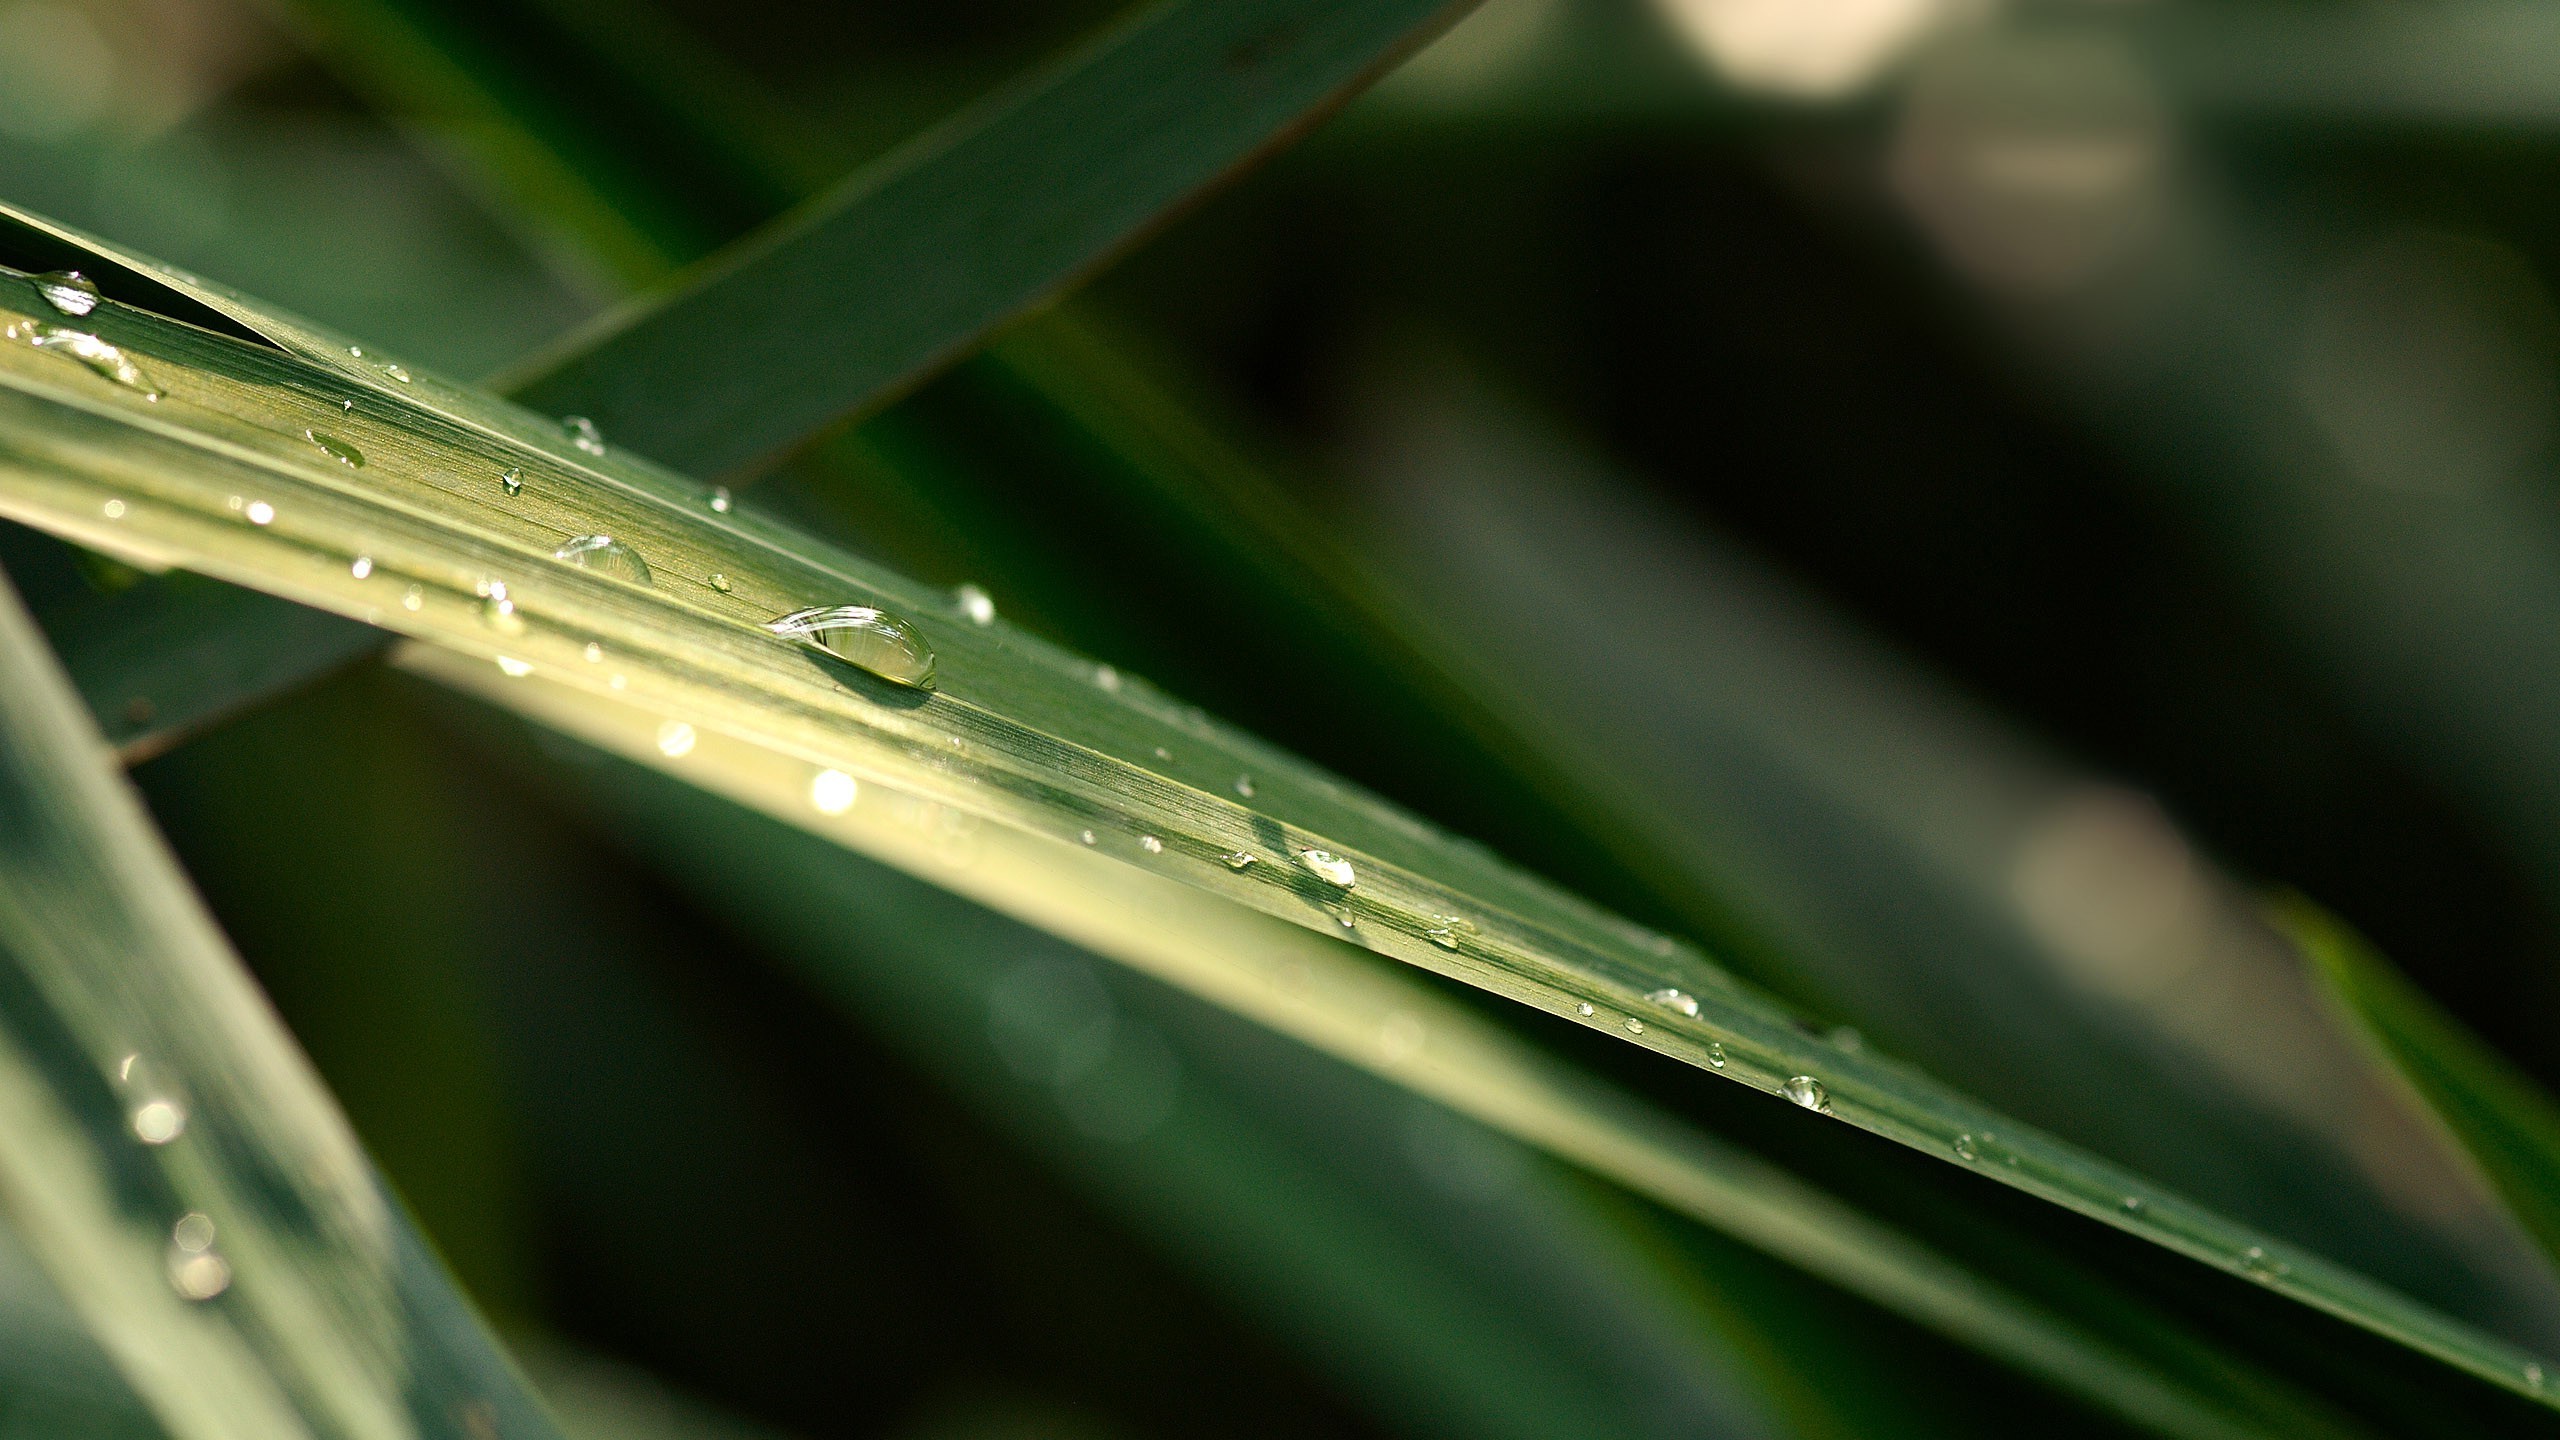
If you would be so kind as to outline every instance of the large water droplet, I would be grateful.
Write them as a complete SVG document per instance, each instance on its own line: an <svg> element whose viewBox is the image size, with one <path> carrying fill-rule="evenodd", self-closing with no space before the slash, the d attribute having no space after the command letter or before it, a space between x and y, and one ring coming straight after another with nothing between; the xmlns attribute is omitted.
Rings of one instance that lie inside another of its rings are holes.
<svg viewBox="0 0 2560 1440"><path fill-rule="evenodd" d="M42 298L59 313L76 318L90 314L101 301L99 287L77 270L64 270L35 275L33 280Z"/></svg>
<svg viewBox="0 0 2560 1440"><path fill-rule="evenodd" d="M992 625L997 613L993 599L987 591L973 583L964 583L955 588L954 595L957 606L972 623L982 626Z"/></svg>
<svg viewBox="0 0 2560 1440"><path fill-rule="evenodd" d="M360 468L366 463L363 454L350 442L325 432L307 429L305 433L306 439L331 458L352 468Z"/></svg>
<svg viewBox="0 0 2560 1440"><path fill-rule="evenodd" d="M564 431L578 450L594 456L603 456L606 452L605 442L596 424L586 416L572 415L562 417L561 423Z"/></svg>
<svg viewBox="0 0 2560 1440"><path fill-rule="evenodd" d="M1831 1103L1827 1087L1816 1078L1805 1075L1789 1077L1782 1085L1782 1092L1787 1099L1798 1106L1821 1113L1830 1113Z"/></svg>
<svg viewBox="0 0 2560 1440"><path fill-rule="evenodd" d="M1695 998L1676 988L1666 987L1650 992L1646 997L1649 1002L1678 1012L1685 1016L1693 1018L1699 1013L1699 1005Z"/></svg>
<svg viewBox="0 0 2560 1440"><path fill-rule="evenodd" d="M1299 852L1298 859L1303 868L1328 883L1346 889L1354 887L1357 882L1355 869L1348 860L1322 849L1310 849Z"/></svg>
<svg viewBox="0 0 2560 1440"><path fill-rule="evenodd" d="M645 586L652 583L652 572L640 555L627 544L601 533L573 537L554 551L554 558L587 569Z"/></svg>
<svg viewBox="0 0 2560 1440"><path fill-rule="evenodd" d="M166 1144L182 1135L188 1121L183 1107L172 1100L153 1098L135 1107L131 1123L136 1136L144 1143L152 1145Z"/></svg>
<svg viewBox="0 0 2560 1440"><path fill-rule="evenodd" d="M921 690L932 690L936 685L935 656L908 621L885 610L867 606L814 607L792 612L767 623L769 632L820 648L882 678Z"/></svg>
<svg viewBox="0 0 2560 1440"><path fill-rule="evenodd" d="M135 390L156 401L163 394L121 349L91 333L30 321L22 327L10 326L14 333L23 333L33 347L67 355L102 377Z"/></svg>

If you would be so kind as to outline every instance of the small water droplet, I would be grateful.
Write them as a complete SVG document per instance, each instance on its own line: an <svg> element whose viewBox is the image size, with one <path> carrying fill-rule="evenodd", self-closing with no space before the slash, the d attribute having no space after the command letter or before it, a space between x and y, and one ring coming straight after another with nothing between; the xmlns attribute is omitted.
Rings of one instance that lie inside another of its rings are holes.
<svg viewBox="0 0 2560 1440"><path fill-rule="evenodd" d="M1712 1068L1720 1069L1725 1068L1728 1062L1725 1048L1719 1042L1710 1042L1706 1048L1708 1062Z"/></svg>
<svg viewBox="0 0 2560 1440"><path fill-rule="evenodd" d="M181 1217L172 1227L172 1243L181 1251L192 1254L201 1253L211 1248L216 1234L215 1223L201 1212L189 1212Z"/></svg>
<svg viewBox="0 0 2560 1440"><path fill-rule="evenodd" d="M120 499L111 499L103 503L102 510L105 517L111 520L121 519L126 512L126 503Z"/></svg>
<svg viewBox="0 0 2560 1440"><path fill-rule="evenodd" d="M1249 852L1239 850L1228 852L1221 857L1223 862L1230 870L1241 871L1256 863L1257 857Z"/></svg>
<svg viewBox="0 0 2560 1440"><path fill-rule="evenodd" d="M187 1121L185 1109L172 1100L154 1098L134 1108L131 1124L136 1136L144 1143L152 1145L166 1144L183 1134Z"/></svg>
<svg viewBox="0 0 2560 1440"><path fill-rule="evenodd" d="M245 516L252 524L264 526L273 522L276 513L272 505L261 500L250 502L245 508Z"/></svg>
<svg viewBox="0 0 2560 1440"><path fill-rule="evenodd" d="M645 586L651 584L653 579L650 569L643 558L627 544L602 533L576 536L554 550L554 558L586 569Z"/></svg>
<svg viewBox="0 0 2560 1440"><path fill-rule="evenodd" d="M526 624L517 609L504 582L492 581L487 583L479 611L484 623L500 633L513 636L523 633Z"/></svg>
<svg viewBox="0 0 2560 1440"><path fill-rule="evenodd" d="M886 680L929 692L936 684L936 657L910 622L884 609L867 606L812 607L783 615L767 623L769 632L819 648Z"/></svg>
<svg viewBox="0 0 2560 1440"><path fill-rule="evenodd" d="M210 1252L190 1254L172 1249L168 1271L171 1285L183 1297L192 1301L206 1301L221 1295L229 1286L232 1276L228 1263L220 1255Z"/></svg>
<svg viewBox="0 0 2560 1440"><path fill-rule="evenodd" d="M973 583L964 583L955 588L954 596L959 609L973 623L982 626L993 624L997 613L993 599L985 589Z"/></svg>
<svg viewBox="0 0 2560 1440"><path fill-rule="evenodd" d="M1254 797L1256 792L1255 781L1249 776L1239 776L1235 781L1233 787L1236 794L1241 798L1250 799Z"/></svg>
<svg viewBox="0 0 2560 1440"><path fill-rule="evenodd" d="M601 663L605 657L605 651L599 643L589 642L583 648L582 652L584 659L590 663Z"/></svg>
<svg viewBox="0 0 2560 1440"><path fill-rule="evenodd" d="M2534 1362L2527 1362L2522 1369L2522 1377L2528 1387L2538 1392L2544 1388L2546 1381L2544 1366Z"/></svg>
<svg viewBox="0 0 2560 1440"><path fill-rule="evenodd" d="M1094 846L1097 842L1096 833L1090 829L1084 829L1079 832L1080 843L1087 846Z"/></svg>
<svg viewBox="0 0 2560 1440"><path fill-rule="evenodd" d="M1358 880L1351 862L1328 851L1320 849L1310 849L1299 852L1298 861L1308 871L1328 883L1344 889L1354 888Z"/></svg>
<svg viewBox="0 0 2560 1440"><path fill-rule="evenodd" d="M572 415L562 417L561 423L564 431L578 450L594 456L603 456L606 452L606 445L596 424L586 416Z"/></svg>
<svg viewBox="0 0 2560 1440"><path fill-rule="evenodd" d="M1115 668L1107 664L1100 664L1095 667L1093 674L1094 683L1100 688L1108 692L1118 692L1122 685L1122 678Z"/></svg>
<svg viewBox="0 0 2560 1440"><path fill-rule="evenodd" d="M420 586L411 585L404 591L401 602L404 609L413 612L420 611L423 603L423 592Z"/></svg>
<svg viewBox="0 0 2560 1440"><path fill-rule="evenodd" d="M2147 1208L2146 1203L2140 1195L2128 1195L2121 1201L2121 1208L2128 1214L2139 1215Z"/></svg>
<svg viewBox="0 0 2560 1440"><path fill-rule="evenodd" d="M76 269L38 274L32 278L42 298L57 312L74 318L86 316L96 308L101 298L98 286Z"/></svg>
<svg viewBox="0 0 2560 1440"><path fill-rule="evenodd" d="M696 730L687 722L668 720L659 727L656 739L658 749L668 758L680 758L690 753L697 743Z"/></svg>
<svg viewBox="0 0 2560 1440"><path fill-rule="evenodd" d="M1165 746L1159 745L1152 748L1152 754L1160 761L1170 762L1173 758L1170 749Z"/></svg>
<svg viewBox="0 0 2560 1440"><path fill-rule="evenodd" d="M351 345L348 352L351 357L358 358L363 358L363 352L360 347Z"/></svg>
<svg viewBox="0 0 2560 1440"><path fill-rule="evenodd" d="M22 333L34 348L66 354L100 376L144 394L148 399L157 400L163 394L121 349L88 332L30 321L22 329L12 327L14 333Z"/></svg>
<svg viewBox="0 0 2560 1440"><path fill-rule="evenodd" d="M1974 1136L1969 1133L1962 1133L1953 1142L1954 1153L1961 1159L1969 1163L1979 1160L1979 1153Z"/></svg>
<svg viewBox="0 0 2560 1440"><path fill-rule="evenodd" d="M2240 1258L2242 1269L2252 1277L2263 1281L2272 1277L2273 1265L2264 1249L2253 1244L2245 1249Z"/></svg>
<svg viewBox="0 0 2560 1440"><path fill-rule="evenodd" d="M1453 952L1459 950L1461 941L1457 931L1447 926L1435 926L1425 930L1425 937L1439 947Z"/></svg>
<svg viewBox="0 0 2560 1440"><path fill-rule="evenodd" d="M1798 1106L1820 1113L1830 1113L1831 1105L1827 1087L1817 1079L1806 1075L1789 1077L1782 1085L1782 1092L1787 1099Z"/></svg>
<svg viewBox="0 0 2560 1440"><path fill-rule="evenodd" d="M531 663L514 657L500 655L495 658L495 663L502 673L511 678L522 678L532 673L534 667Z"/></svg>
<svg viewBox="0 0 2560 1440"><path fill-rule="evenodd" d="M732 492L725 486L714 486L709 493L708 502L709 508L717 513L729 513L733 504Z"/></svg>
<svg viewBox="0 0 2560 1440"><path fill-rule="evenodd" d="M350 572L353 578L360 580L368 578L373 571L374 565L370 556L359 555L350 563Z"/></svg>
<svg viewBox="0 0 2560 1440"><path fill-rule="evenodd" d="M1695 998L1676 988L1665 987L1649 993L1646 998L1650 1002L1693 1018L1698 1014L1699 1006Z"/></svg>
<svg viewBox="0 0 2560 1440"><path fill-rule="evenodd" d="M305 437L316 447L331 458L352 468L361 468L366 463L363 455L355 446L341 438L312 429L306 429Z"/></svg>
<svg viewBox="0 0 2560 1440"><path fill-rule="evenodd" d="M1140 847L1149 854L1161 854L1164 848L1163 843L1158 837L1153 835L1143 835L1140 840Z"/></svg>
<svg viewBox="0 0 2560 1440"><path fill-rule="evenodd" d="M1581 1002L1576 1007L1578 1015L1588 1018L1595 1014L1594 1006L1587 1002Z"/></svg>
<svg viewBox="0 0 2560 1440"><path fill-rule="evenodd" d="M403 384L411 383L412 376L405 368L397 364L384 364L383 373L396 382Z"/></svg>
<svg viewBox="0 0 2560 1440"><path fill-rule="evenodd" d="M810 795L812 805L822 813L830 815L842 814L854 805L858 797L858 786L853 777L833 769L819 771L811 780Z"/></svg>
<svg viewBox="0 0 2560 1440"><path fill-rule="evenodd" d="M506 494L511 497L520 495L523 487L520 467L511 467L498 477Z"/></svg>
<svg viewBox="0 0 2560 1440"><path fill-rule="evenodd" d="M1633 1017L1628 1017L1624 1022L1625 1029L1631 1033L1641 1035L1647 1030L1643 1020Z"/></svg>

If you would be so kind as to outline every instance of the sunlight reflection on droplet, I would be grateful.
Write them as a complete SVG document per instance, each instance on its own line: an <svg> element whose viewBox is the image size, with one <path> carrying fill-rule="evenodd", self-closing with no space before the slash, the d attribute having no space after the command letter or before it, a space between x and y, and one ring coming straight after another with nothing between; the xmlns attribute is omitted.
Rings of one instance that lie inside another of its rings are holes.
<svg viewBox="0 0 2560 1440"><path fill-rule="evenodd" d="M858 794L858 784L852 777L834 769L827 769L819 772L810 783L810 799L814 807L822 813L830 815L842 814L855 804Z"/></svg>

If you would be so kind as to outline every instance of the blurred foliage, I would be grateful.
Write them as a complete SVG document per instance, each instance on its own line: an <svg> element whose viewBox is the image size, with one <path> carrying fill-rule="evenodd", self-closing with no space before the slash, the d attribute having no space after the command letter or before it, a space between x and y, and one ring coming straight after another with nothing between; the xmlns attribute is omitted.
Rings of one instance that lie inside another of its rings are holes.
<svg viewBox="0 0 2560 1440"><path fill-rule="evenodd" d="M732 483L744 499L935 584L983 583L1009 619L1116 663L1632 916L1692 937L1798 1005L2027 1119L2548 1355L2560 1349L2546 1204L2484 1145L2549 1166L2546 1088L2560 1078L2560 522L2550 495L2560 397L2559 227L2541 177L2560 28L2500 0L2381 7L1496 0L1293 150L1174 221L1085 290L903 400ZM1233 1433L1958 1433L2110 1423L1878 1310L1065 946L555 740L548 749L367 668L289 694L134 771L187 868L449 1263L530 1357L570 1432L728 1434L666 1383L789 1433L966 1436ZM757 226L1111 19L1107 5L316 0L5 0L0 42L45 60L0 96L0 194L464 375L492 374ZM1984 1273L2163 1307L2200 1355L2244 1356L2380 1434L2522 1424L2469 1382L1964 1174L1702 1084L1652 1056L1488 1009L1534 1041L1895 1219ZM1094 1140L1004 1058L1002 977L1026 972L1144 1021L1207 1096L1174 1147ZM0 558L68 653L112 577L16 531ZM111 1433L131 1409L95 1379L0 1393L0 1433ZM2245 897L2266 882L2312 894L2370 939L2310 967ZM34 1285L0 1268L9 1326L102 1375Z"/></svg>

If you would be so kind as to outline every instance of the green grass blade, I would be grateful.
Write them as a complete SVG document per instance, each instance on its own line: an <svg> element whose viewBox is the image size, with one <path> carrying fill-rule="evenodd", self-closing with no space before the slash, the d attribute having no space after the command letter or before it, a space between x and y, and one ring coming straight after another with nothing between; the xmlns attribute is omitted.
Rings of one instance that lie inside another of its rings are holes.
<svg viewBox="0 0 2560 1440"><path fill-rule="evenodd" d="M1153 5L1048 71L912 142L789 219L709 262L683 285L572 339L559 359L535 364L515 392L537 408L585 414L640 451L692 473L720 473L782 448L908 384L1002 322L1088 271L1214 180L1290 137L1465 8L1448 0L1173 0Z"/></svg>
<svg viewBox="0 0 2560 1440"><path fill-rule="evenodd" d="M1687 947L1624 923L1119 673L1074 658L1001 624L976 625L954 601L771 524L715 508L710 492L484 396L357 355L321 364L108 303L83 321L149 384L118 380L58 347L0 346L0 512L74 540L254 586L395 630L524 680L514 704L551 690L639 706L689 734L742 738L796 771L807 804L833 809L871 786L881 808L930 805L1020 837L1060 867L1089 855L1485 989L1805 1106L1804 1124L1840 1120L1960 1164L1958 1142L1997 1132L2003 1162L1976 1167L2001 1182L2246 1278L2525 1395L2528 1357L2313 1255L2296 1251L2017 1124L1885 1058L1825 1042ZM931 695L891 685L778 640L762 624L787 609L872 602L911 618L939 655L943 689ZM568 538L611 534L647 560L648 582L554 559ZM0 300L20 338L55 321L29 282L7 279Z"/></svg>
<svg viewBox="0 0 2560 1440"><path fill-rule="evenodd" d="M2552 1255L2560 1255L2560 1106L2528 1076L2449 1016L2344 923L2303 899L2288 896L2271 905L2272 916L2295 940L2349 1023L2445 1127L2508 1202L2521 1221Z"/></svg>
<svg viewBox="0 0 2560 1440"><path fill-rule="evenodd" d="M474 1424L539 1437L550 1426L379 1185L340 1117L190 892L15 597L0 584L0 990L0 1199L14 1228L173 1437L466 1435Z"/></svg>

